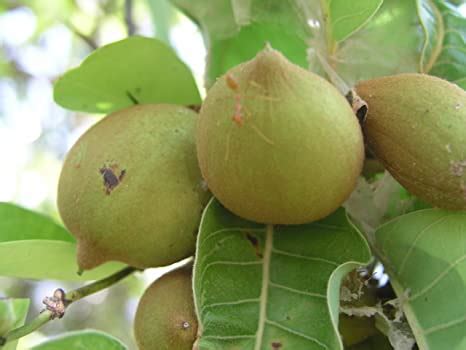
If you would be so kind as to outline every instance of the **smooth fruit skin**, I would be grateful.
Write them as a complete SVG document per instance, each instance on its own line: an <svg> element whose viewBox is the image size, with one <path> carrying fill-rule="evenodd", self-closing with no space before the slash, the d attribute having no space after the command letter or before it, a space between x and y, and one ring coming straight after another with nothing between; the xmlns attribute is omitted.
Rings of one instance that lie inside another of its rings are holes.
<svg viewBox="0 0 466 350"><path fill-rule="evenodd" d="M356 87L356 91L368 104L369 108L363 129L369 147L381 161L389 172L405 187L415 195L434 206L449 209L466 209L466 92L454 84L436 77L420 74L402 74L360 82Z"/></svg>
<svg viewBox="0 0 466 350"><path fill-rule="evenodd" d="M215 83L209 91L201 109L197 137L198 157L202 173L210 189L223 205L237 215L256 222L271 224L301 224L321 219L337 209L353 190L363 162L363 143L361 130L357 120L345 98L329 83L318 76L291 63L280 53L267 47L252 60L233 68Z"/></svg>
<svg viewBox="0 0 466 350"><path fill-rule="evenodd" d="M136 314L134 326L135 337L139 350L191 350L197 334L197 318L195 313L192 288L192 281L191 266L186 266L170 272L154 282L145 292L139 303Z"/></svg>
<svg viewBox="0 0 466 350"><path fill-rule="evenodd" d="M82 270L89 269L110 260L116 260L140 268L154 267L171 264L193 254L198 224L202 210L209 196L202 186L202 180L195 152L195 129L197 114L185 107L168 105L137 105L111 114L90 128L71 149L65 160L58 186L58 208L65 225L78 240L78 265Z"/></svg>

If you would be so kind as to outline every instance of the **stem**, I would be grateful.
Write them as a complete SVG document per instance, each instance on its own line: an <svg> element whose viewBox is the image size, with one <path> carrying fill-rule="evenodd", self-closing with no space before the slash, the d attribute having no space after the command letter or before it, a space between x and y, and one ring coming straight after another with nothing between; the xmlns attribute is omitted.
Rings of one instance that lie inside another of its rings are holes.
<svg viewBox="0 0 466 350"><path fill-rule="evenodd" d="M131 0L125 0L125 23L127 28L127 32L128 36L131 36L135 34L136 29L135 25L133 21L133 1Z"/></svg>
<svg viewBox="0 0 466 350"><path fill-rule="evenodd" d="M81 287L64 294L64 300L55 300L57 303L62 302L65 309L72 303L92 294L96 293L113 285L139 269L132 267L127 267L101 280L96 281L86 286ZM64 314L64 310L62 314L57 314L57 311L51 308L47 304L47 308L42 311L38 316L29 323L10 331L4 336L0 338L0 348L7 343L18 339L35 331L48 322L56 318L61 318ZM56 292L62 290L58 289L54 293L54 295L60 295Z"/></svg>
<svg viewBox="0 0 466 350"><path fill-rule="evenodd" d="M35 331L51 320L52 312L47 310L39 314L39 316L29 323L21 327L14 329L7 333L4 337L0 337L0 348L8 342L14 341Z"/></svg>
<svg viewBox="0 0 466 350"><path fill-rule="evenodd" d="M134 272L139 270L133 267L126 267L110 276L92 283L88 285L78 288L65 294L65 300L67 301L68 305L85 297L89 295L94 294L116 283L129 275Z"/></svg>

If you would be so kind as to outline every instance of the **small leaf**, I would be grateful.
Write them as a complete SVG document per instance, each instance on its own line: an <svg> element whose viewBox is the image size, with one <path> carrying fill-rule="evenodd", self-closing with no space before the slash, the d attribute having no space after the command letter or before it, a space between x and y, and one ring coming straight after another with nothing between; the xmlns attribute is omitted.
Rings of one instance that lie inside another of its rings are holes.
<svg viewBox="0 0 466 350"><path fill-rule="evenodd" d="M427 209L414 212L400 217L380 227L376 233L376 246L407 318L420 349L461 349L465 347L466 311L466 234L466 212L453 212L437 209Z"/></svg>
<svg viewBox="0 0 466 350"><path fill-rule="evenodd" d="M443 20L441 14L437 8L433 3L432 0L417 0L417 6L418 14L421 26L424 36L424 41L421 52L419 72L426 73L430 70L437 59L439 54L442 49L442 43L444 35L444 29L445 31Z"/></svg>
<svg viewBox="0 0 466 350"><path fill-rule="evenodd" d="M446 1L440 0L435 0L436 5L442 16L443 27L443 40L440 54L428 74L435 75L456 83L466 91L466 18L458 13L458 9Z"/></svg>
<svg viewBox="0 0 466 350"><path fill-rule="evenodd" d="M39 239L58 240L70 242L75 242L74 237L64 228L56 223L50 218L38 213L15 205L10 203L0 203L0 243L5 242L18 240Z"/></svg>
<svg viewBox="0 0 466 350"><path fill-rule="evenodd" d="M354 85L357 81L406 72L417 72L419 68L419 53L422 42L419 32L420 28L415 1L397 0L383 1L382 6L365 26L343 41L338 44L336 51L328 55L317 40L314 54L312 50L308 60L312 68L317 71L324 67L328 75L332 78L326 67L332 67L336 73L349 86ZM356 3L348 1L348 6Z"/></svg>
<svg viewBox="0 0 466 350"><path fill-rule="evenodd" d="M194 275L194 290L196 307L200 321L201 335L198 346L203 349L286 349L341 349L342 345L337 331L340 281L349 271L369 261L370 255L367 243L361 235L348 221L343 208L317 223L295 226L265 226L236 217L225 209L215 199L210 202L202 218L198 242Z"/></svg>
<svg viewBox="0 0 466 350"><path fill-rule="evenodd" d="M362 0L358 1L336 0L326 0L328 8L328 25L332 38L330 38L336 42L343 41L365 25L375 14L381 6L384 0Z"/></svg>
<svg viewBox="0 0 466 350"><path fill-rule="evenodd" d="M106 276L126 266L115 262L107 263L92 270L85 271L82 276L77 275L78 268L76 260L76 244L71 242L41 239L37 240L30 239L24 240L4 242L0 242L0 255L1 259L0 268L0 275L20 278L35 279L50 279L76 281L95 280Z"/></svg>
<svg viewBox="0 0 466 350"><path fill-rule="evenodd" d="M69 332L62 335L51 340L46 341L32 348L31 350L83 350L87 349L98 350L127 350L128 348L120 341L114 337L103 332L92 330L82 330L84 331Z"/></svg>
<svg viewBox="0 0 466 350"><path fill-rule="evenodd" d="M170 47L155 39L135 36L107 45L95 51L82 62L80 66L69 71L56 82L54 89L54 98L57 103L68 109L96 113L107 113L127 107L137 103L166 103L186 105L199 104L201 100L192 75L188 68L176 55Z"/></svg>
<svg viewBox="0 0 466 350"><path fill-rule="evenodd" d="M4 299L0 298L0 336L4 336L8 332L13 329L17 328L23 325L26 319L29 307L30 301L29 299L14 299L6 298ZM3 350L16 350L17 341L7 343L4 347L0 348Z"/></svg>
<svg viewBox="0 0 466 350"><path fill-rule="evenodd" d="M207 44L208 54L206 69L206 85L209 86L229 69L252 58L269 43L272 47L282 52L289 60L307 69L306 53L307 44L311 31L307 21L307 8L314 5L307 4L302 8L303 3L296 0L218 0L214 1L206 0L172 0L170 1L196 21L202 29Z"/></svg>

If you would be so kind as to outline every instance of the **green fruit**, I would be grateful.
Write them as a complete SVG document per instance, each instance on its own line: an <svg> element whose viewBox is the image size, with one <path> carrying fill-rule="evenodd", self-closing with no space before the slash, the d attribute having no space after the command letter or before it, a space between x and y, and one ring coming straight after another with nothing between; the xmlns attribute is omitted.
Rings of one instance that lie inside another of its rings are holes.
<svg viewBox="0 0 466 350"><path fill-rule="evenodd" d="M338 208L353 190L361 170L364 152L361 130L357 120L345 98L327 81L291 63L278 52L267 47L252 60L235 67L215 83L202 106L198 125L197 144L198 156L202 174L211 190L224 206L236 214L247 219L263 223L278 224L302 224L323 218Z"/></svg>
<svg viewBox="0 0 466 350"><path fill-rule="evenodd" d="M356 92L368 103L369 109L364 125L364 132L369 146L391 174L412 193L434 206L450 209L466 209L466 92L457 86L444 80L431 76L419 74L402 74L360 82L356 87Z"/></svg>
<svg viewBox="0 0 466 350"><path fill-rule="evenodd" d="M194 252L196 235L202 209L209 195L203 188L195 151L195 128L197 114L184 107L168 105L138 105L111 114L87 131L71 149L65 161L59 182L58 193L58 207L65 225L78 240L78 263L81 269L90 269L109 260L117 260L139 268L167 265L189 256Z"/></svg>
<svg viewBox="0 0 466 350"><path fill-rule="evenodd" d="M195 314L192 287L192 266L186 266L170 272L154 282L145 292L139 303L135 319L134 328L136 341L140 350L191 350L197 334L197 319Z"/></svg>

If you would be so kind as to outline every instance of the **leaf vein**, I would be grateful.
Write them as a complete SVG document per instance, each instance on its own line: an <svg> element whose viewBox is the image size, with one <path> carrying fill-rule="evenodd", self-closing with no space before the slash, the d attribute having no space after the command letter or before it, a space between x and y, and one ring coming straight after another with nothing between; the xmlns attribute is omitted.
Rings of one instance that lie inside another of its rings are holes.
<svg viewBox="0 0 466 350"><path fill-rule="evenodd" d="M289 327L282 325L281 324L270 320L266 320L266 323L272 326L276 327L294 335L301 337L315 343L319 345L325 349L329 349L329 347L315 338L307 335L299 331L293 329Z"/></svg>

